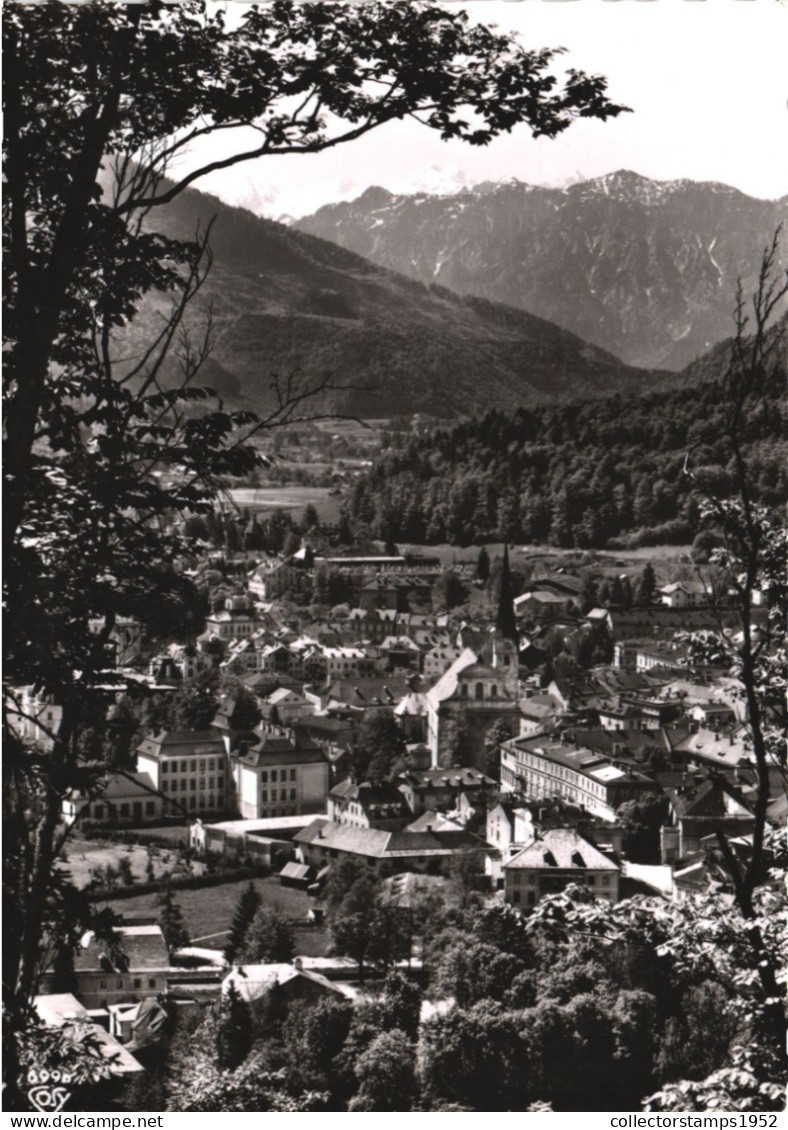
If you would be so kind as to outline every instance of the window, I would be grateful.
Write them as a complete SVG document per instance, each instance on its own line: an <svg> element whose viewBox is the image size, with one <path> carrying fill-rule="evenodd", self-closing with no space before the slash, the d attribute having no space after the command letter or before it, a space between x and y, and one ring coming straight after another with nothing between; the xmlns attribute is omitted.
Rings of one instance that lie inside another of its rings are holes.
<svg viewBox="0 0 788 1130"><path fill-rule="evenodd" d="M475 698L478 700L482 700L484 696L484 688L483 683L479 682L475 686Z"/></svg>
<svg viewBox="0 0 788 1130"><path fill-rule="evenodd" d="M277 770L272 770L271 773L271 781L276 783L277 779Z"/></svg>
<svg viewBox="0 0 788 1130"><path fill-rule="evenodd" d="M290 797L291 801L295 801L296 799L296 789L291 789L290 792Z"/></svg>
<svg viewBox="0 0 788 1130"><path fill-rule="evenodd" d="M188 771L188 764L186 760L182 760L180 763L180 770L184 773Z"/></svg>
<svg viewBox="0 0 788 1130"><path fill-rule="evenodd" d="M128 803L122 803L120 806L120 817L129 817L129 807Z"/></svg>
<svg viewBox="0 0 788 1130"><path fill-rule="evenodd" d="M192 810L196 809L196 797L190 797L189 800L189 808Z"/></svg>
<svg viewBox="0 0 788 1130"><path fill-rule="evenodd" d="M209 777L208 780L208 789L212 791L214 790L215 786L215 781L214 777Z"/></svg>
<svg viewBox="0 0 788 1130"><path fill-rule="evenodd" d="M104 814L104 806L100 804L94 804L94 817L98 819L103 818Z"/></svg>
<svg viewBox="0 0 788 1130"><path fill-rule="evenodd" d="M162 791L165 792L169 791L170 787L170 782L166 780L161 782Z"/></svg>
<svg viewBox="0 0 788 1130"><path fill-rule="evenodd" d="M224 790L224 780L221 778L219 778L217 784L218 789L220 792Z"/></svg>
<svg viewBox="0 0 788 1130"><path fill-rule="evenodd" d="M278 798L277 790L272 788L271 793L271 800L275 802Z"/></svg>
<svg viewBox="0 0 788 1130"><path fill-rule="evenodd" d="M140 989L143 981L139 978L133 978L133 989Z"/></svg>
<svg viewBox="0 0 788 1130"><path fill-rule="evenodd" d="M156 979L154 978L149 978L148 981L148 988L151 989L155 989L157 985Z"/></svg>
<svg viewBox="0 0 788 1130"><path fill-rule="evenodd" d="M290 780L295 782L296 778L296 770L291 768L290 773Z"/></svg>
<svg viewBox="0 0 788 1130"><path fill-rule="evenodd" d="M169 764L166 760L161 763L161 770L162 774L168 773L169 769Z"/></svg>
<svg viewBox="0 0 788 1130"><path fill-rule="evenodd" d="M121 989L124 987L124 983L123 978L117 978L116 981L116 987L117 989Z"/></svg>
<svg viewBox="0 0 788 1130"><path fill-rule="evenodd" d="M146 815L150 816L155 815L155 802L151 800L146 802Z"/></svg>
<svg viewBox="0 0 788 1130"><path fill-rule="evenodd" d="M106 979L102 979L101 981L100 979L99 985L100 989L107 989L107 983Z"/></svg>
<svg viewBox="0 0 788 1130"><path fill-rule="evenodd" d="M268 772L266 771L262 771L260 776L261 782L262 783L267 783L268 779Z"/></svg>
<svg viewBox="0 0 788 1130"><path fill-rule="evenodd" d="M197 768L197 763L196 759L192 759L190 763L190 770L191 772L195 772Z"/></svg>
<svg viewBox="0 0 788 1130"><path fill-rule="evenodd" d="M492 685L491 688L490 694L492 698L496 698L498 690L497 685Z"/></svg>

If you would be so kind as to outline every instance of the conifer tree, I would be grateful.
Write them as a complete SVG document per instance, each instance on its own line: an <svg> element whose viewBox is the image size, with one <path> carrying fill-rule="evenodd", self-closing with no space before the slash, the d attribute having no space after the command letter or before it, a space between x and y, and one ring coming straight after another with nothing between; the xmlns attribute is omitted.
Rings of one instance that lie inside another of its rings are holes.
<svg viewBox="0 0 788 1130"><path fill-rule="evenodd" d="M182 910L176 900L175 895L169 882L167 882L166 886L156 899L160 908L158 918L168 950L172 952L189 944L190 938Z"/></svg>
<svg viewBox="0 0 788 1130"><path fill-rule="evenodd" d="M227 963L231 965L243 945L253 920L261 904L261 899L251 880L241 893L236 904L226 946L224 950L224 957Z"/></svg>

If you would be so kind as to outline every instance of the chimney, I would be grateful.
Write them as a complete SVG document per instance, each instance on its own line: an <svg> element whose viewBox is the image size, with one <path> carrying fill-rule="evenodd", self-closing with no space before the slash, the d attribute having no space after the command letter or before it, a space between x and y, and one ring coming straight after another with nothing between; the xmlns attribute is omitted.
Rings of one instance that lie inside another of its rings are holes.
<svg viewBox="0 0 788 1130"><path fill-rule="evenodd" d="M292 963L294 968L300 971L303 969L303 963L301 957L294 957Z"/></svg>

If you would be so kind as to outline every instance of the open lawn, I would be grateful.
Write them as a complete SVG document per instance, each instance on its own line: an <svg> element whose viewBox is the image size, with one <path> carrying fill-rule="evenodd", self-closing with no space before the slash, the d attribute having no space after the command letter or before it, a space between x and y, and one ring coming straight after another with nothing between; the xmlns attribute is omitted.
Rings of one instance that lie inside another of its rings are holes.
<svg viewBox="0 0 788 1130"><path fill-rule="evenodd" d="M223 949L239 894L250 880L244 880L193 890L179 890L175 892L176 899L183 912L192 943L207 948ZM324 931L306 925L306 916L312 902L303 891L281 886L277 878L252 880L264 903L279 907L289 919L304 922L303 927L296 927L296 953L302 956L324 956L328 950ZM119 914L127 917L153 915L158 913L156 892L106 903Z"/></svg>
<svg viewBox="0 0 788 1130"><path fill-rule="evenodd" d="M298 520L307 504L313 504L322 522L334 525L338 520L342 497L331 493L329 488L286 485L251 488L236 488L228 491L237 505L259 515L271 514L276 510L289 510Z"/></svg>
<svg viewBox="0 0 788 1130"><path fill-rule="evenodd" d="M107 865L117 869L121 858L127 858L131 865L131 872L137 882L149 881L146 873L149 857L148 851L144 846L115 843L109 840L86 840L74 838L67 842L66 859L61 865L69 872L76 886L85 887ZM172 850L151 848L150 857L153 863L154 874L157 878L166 872L174 872L180 858L174 841ZM177 838L183 838L184 832L183 828L162 830L178 832Z"/></svg>

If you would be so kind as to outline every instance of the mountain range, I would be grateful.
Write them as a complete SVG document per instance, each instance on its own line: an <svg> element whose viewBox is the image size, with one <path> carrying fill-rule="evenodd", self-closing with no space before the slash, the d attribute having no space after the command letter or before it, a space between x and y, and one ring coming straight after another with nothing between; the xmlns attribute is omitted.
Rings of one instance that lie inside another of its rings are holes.
<svg viewBox="0 0 788 1130"><path fill-rule="evenodd" d="M737 279L741 278L746 294L755 284L762 251L779 223L788 217L788 196L776 201L760 201L726 185L682 180L659 182L628 171L623 171L559 188L536 187L517 181L483 184L448 195L396 195L380 187L370 188L354 201L327 205L295 223L296 229L332 241L376 263L426 284L440 284L462 295L472 295L515 306L566 329L635 367L679 370L730 334Z"/></svg>
<svg viewBox="0 0 788 1130"><path fill-rule="evenodd" d="M211 220L212 269L189 314L192 331L198 333L201 319L211 308L213 352L202 378L216 386L229 402L264 410L272 406L272 380L292 380L297 387L327 379L339 388L324 393L311 409L375 418L418 412L445 418L578 396L634 391L649 387L659 376L625 364L612 354L531 313L483 298L460 296L439 285L422 283L371 262L336 244L226 204L190 189L151 215L150 225L168 236L188 239ZM146 299L132 332L138 339L149 332L166 307L164 295Z"/></svg>

